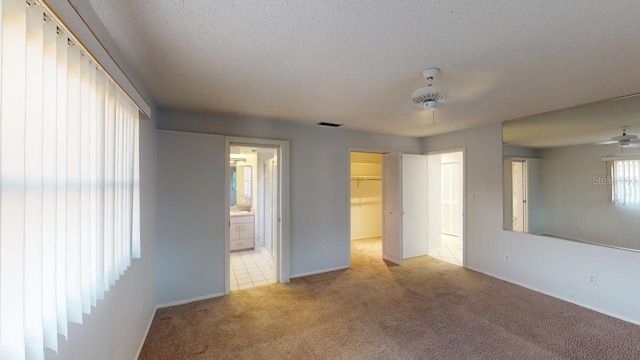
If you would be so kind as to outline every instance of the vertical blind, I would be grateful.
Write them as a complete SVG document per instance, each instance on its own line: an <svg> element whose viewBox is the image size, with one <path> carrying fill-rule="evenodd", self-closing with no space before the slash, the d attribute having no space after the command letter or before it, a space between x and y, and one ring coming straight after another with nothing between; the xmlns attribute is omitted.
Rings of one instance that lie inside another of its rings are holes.
<svg viewBox="0 0 640 360"><path fill-rule="evenodd" d="M140 256L139 198L138 108L45 7L35 0L0 0L0 298L0 359L44 359L44 347L58 351L58 334L68 338L67 322L80 323L130 265L132 259Z"/></svg>
<svg viewBox="0 0 640 360"><path fill-rule="evenodd" d="M640 204L640 160L619 160L617 161L613 161L612 167L613 179L613 192L614 202L618 204Z"/></svg>

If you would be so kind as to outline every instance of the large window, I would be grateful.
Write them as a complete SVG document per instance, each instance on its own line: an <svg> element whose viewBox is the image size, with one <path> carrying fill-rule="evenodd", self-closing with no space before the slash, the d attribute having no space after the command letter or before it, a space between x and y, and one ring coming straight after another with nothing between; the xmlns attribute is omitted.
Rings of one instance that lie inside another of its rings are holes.
<svg viewBox="0 0 640 360"><path fill-rule="evenodd" d="M633 160L616 160L610 162L610 167L612 183L612 199L615 204L640 204L640 160Z"/></svg>
<svg viewBox="0 0 640 360"><path fill-rule="evenodd" d="M89 314L130 265L131 258L140 257L138 150L138 109L86 51L39 2L32 0L0 0L0 283L0 359L43 359L45 347L58 351L58 334L68 337L67 322L83 323L83 314Z"/></svg>

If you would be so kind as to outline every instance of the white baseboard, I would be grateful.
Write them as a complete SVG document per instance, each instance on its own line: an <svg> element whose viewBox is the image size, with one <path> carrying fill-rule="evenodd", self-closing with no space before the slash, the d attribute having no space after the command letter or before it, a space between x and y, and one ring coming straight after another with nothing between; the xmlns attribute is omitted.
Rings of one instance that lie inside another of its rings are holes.
<svg viewBox="0 0 640 360"><path fill-rule="evenodd" d="M293 278L296 278L314 275L333 271L342 270L350 268L350 266L342 266L340 267L320 270L318 271L314 271L305 273L297 274L290 275L289 279Z"/></svg>
<svg viewBox="0 0 640 360"><path fill-rule="evenodd" d="M138 350L135 359L138 359L140 355L145 342L149 333L151 326L158 308L156 305L148 324L145 332Z"/></svg>
<svg viewBox="0 0 640 360"><path fill-rule="evenodd" d="M640 321L633 320L601 309L578 302L574 300L545 291L536 288L528 285L523 284L519 282L499 276L467 266L466 268L483 274L488 276L502 280L528 289L558 299L605 315L627 322L637 325L640 325Z"/></svg>
<svg viewBox="0 0 640 360"><path fill-rule="evenodd" d="M224 296L225 295L224 291L223 293L218 293L201 296L188 299L171 302L158 305L157 308L158 309L174 306L181 305L193 302L198 301Z"/></svg>

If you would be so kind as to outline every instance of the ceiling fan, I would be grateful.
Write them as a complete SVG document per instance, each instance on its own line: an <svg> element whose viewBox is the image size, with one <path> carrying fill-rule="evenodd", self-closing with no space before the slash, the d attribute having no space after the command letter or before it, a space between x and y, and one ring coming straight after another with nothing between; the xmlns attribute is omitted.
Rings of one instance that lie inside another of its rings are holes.
<svg viewBox="0 0 640 360"><path fill-rule="evenodd" d="M433 80L440 75L440 69L436 68L430 68L422 71L422 76L427 80L428 84L426 87L419 88L412 93L412 102L414 107L418 107L423 110L431 110L433 115L433 121L435 126L435 111L437 107L453 102L452 99L447 96L448 91L446 87L432 84Z"/></svg>
<svg viewBox="0 0 640 360"><path fill-rule="evenodd" d="M612 137L610 141L606 141L597 143L598 145L619 144L622 148L629 147L640 147L640 140L638 139L638 135L627 134L628 130L630 130L632 126L625 126L621 128L622 130L622 136L616 136Z"/></svg>

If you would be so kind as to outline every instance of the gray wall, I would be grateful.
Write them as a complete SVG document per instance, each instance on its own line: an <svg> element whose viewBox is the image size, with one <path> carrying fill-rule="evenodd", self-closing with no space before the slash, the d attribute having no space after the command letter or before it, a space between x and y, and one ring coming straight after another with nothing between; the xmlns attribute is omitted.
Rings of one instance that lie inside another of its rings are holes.
<svg viewBox="0 0 640 360"><path fill-rule="evenodd" d="M543 206L547 215L545 232L583 240L640 250L640 206L624 205L614 205L609 202L609 186L601 183L594 183L593 177L604 179L606 175L606 163L600 160L604 157L621 155L619 146L615 145L602 146L584 145L577 146L543 149L539 150L542 157L542 180ZM640 154L640 149L626 149L623 155Z"/></svg>
<svg viewBox="0 0 640 360"><path fill-rule="evenodd" d="M467 264L469 268L602 312L640 324L640 253L585 244L502 230L502 131L500 123L427 138L422 142L424 152L466 147L466 180L467 194L475 197L474 203L467 203L466 222L466 248ZM587 283L588 274L598 275L598 284L594 286ZM511 255L511 262L507 263L502 260L505 254Z"/></svg>
<svg viewBox="0 0 640 360"><path fill-rule="evenodd" d="M508 157L536 158L540 157L539 156L539 151L536 149L525 147L507 145L503 145L503 156Z"/></svg>
<svg viewBox="0 0 640 360"><path fill-rule="evenodd" d="M253 118L209 115L182 111L162 109L158 121L158 128L162 129L290 141L290 207L291 211L290 236L290 271L293 276L350 266L349 197L350 175L349 148L358 148L400 151L410 153L420 153L420 139L298 124ZM168 283L163 281L158 290L158 303L162 303L202 296L195 292L181 293L179 281L193 281L185 278ZM212 154L212 161L207 164L221 174L228 164L217 154ZM220 230L220 237L210 243L201 244L203 252L210 252L221 247L224 238ZM169 272L175 264L164 259L158 263L158 273ZM191 272L203 265L196 260L185 265L191 267L180 271ZM218 253L209 260L216 264L223 264L225 254ZM187 161L189 156L176 149L175 156ZM168 241L158 248L158 254L166 253ZM212 294L224 292L223 285L211 289ZM158 221L161 225L169 219L159 214ZM212 193L227 191L223 188L211 188ZM225 212L224 203L214 204ZM216 218L212 220L224 224L224 218ZM322 247L326 247L326 254L322 254ZM221 272L217 277L224 279ZM181 241L177 238L170 241ZM159 147L159 152L165 151Z"/></svg>
<svg viewBox="0 0 640 360"><path fill-rule="evenodd" d="M156 234L156 133L154 120L142 120L140 124L140 160L141 202L141 258L132 260L131 266L109 291L105 294L105 300L98 300L97 307L92 309L92 314L83 316L84 325L69 324L69 341L61 340L58 355L47 349L47 359L134 359L142 343L156 307L154 274L155 270Z"/></svg>
<svg viewBox="0 0 640 360"><path fill-rule="evenodd" d="M229 164L225 157L225 137L176 132L158 131L158 158L162 160L158 163L157 210L158 221L157 264L156 280L158 304L164 304L192 298L224 293L224 257L225 211L225 165Z"/></svg>

